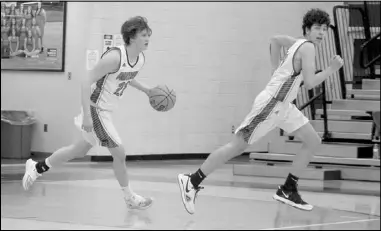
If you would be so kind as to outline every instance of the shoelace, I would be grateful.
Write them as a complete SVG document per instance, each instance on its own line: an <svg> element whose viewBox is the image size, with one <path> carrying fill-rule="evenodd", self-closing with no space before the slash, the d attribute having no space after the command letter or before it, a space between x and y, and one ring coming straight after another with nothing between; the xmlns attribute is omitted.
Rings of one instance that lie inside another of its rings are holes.
<svg viewBox="0 0 381 231"><path fill-rule="evenodd" d="M295 183L295 187L290 191L292 192L294 196L295 202L300 203L305 203L301 197L301 196L298 191L298 183Z"/></svg>
<svg viewBox="0 0 381 231"><path fill-rule="evenodd" d="M300 203L300 204L304 203L304 202L301 197L299 193L298 192L294 192L294 195L293 193L294 197L293 195L294 199L296 203Z"/></svg>
<svg viewBox="0 0 381 231"><path fill-rule="evenodd" d="M147 203L147 199L143 197L139 198L135 197L137 196L132 196L132 197L128 199L124 198L127 204L131 205L132 206L145 206Z"/></svg>

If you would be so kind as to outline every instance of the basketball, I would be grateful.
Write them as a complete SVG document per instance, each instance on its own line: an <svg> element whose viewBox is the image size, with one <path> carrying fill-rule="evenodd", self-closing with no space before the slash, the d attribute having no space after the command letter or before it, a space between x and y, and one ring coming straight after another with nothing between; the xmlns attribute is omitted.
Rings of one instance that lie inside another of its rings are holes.
<svg viewBox="0 0 381 231"><path fill-rule="evenodd" d="M159 85L151 90L148 96L149 96L149 101L151 106L157 111L164 112L168 111L174 107L176 100L176 94L174 90L173 89L169 89L168 86L164 85Z"/></svg>

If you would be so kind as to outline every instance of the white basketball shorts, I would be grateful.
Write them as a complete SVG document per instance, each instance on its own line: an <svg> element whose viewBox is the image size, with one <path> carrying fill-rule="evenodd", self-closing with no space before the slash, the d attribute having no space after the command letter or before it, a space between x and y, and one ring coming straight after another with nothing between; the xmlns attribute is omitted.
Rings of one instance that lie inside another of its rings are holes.
<svg viewBox="0 0 381 231"><path fill-rule="evenodd" d="M93 132L87 132L82 128L83 110L81 108L81 113L76 117L74 119L75 125L81 130L83 138L93 146L102 146L108 148L115 148L122 144L121 140L113 124L111 112L103 110L90 106L91 115L93 123Z"/></svg>
<svg viewBox="0 0 381 231"><path fill-rule="evenodd" d="M273 97L266 91L262 91L256 98L251 111L246 117L239 127L236 129L235 133L241 135L247 143L252 144L264 136L269 132L275 128L278 127L282 129L288 133L292 133L303 126L309 122L309 121L303 114L295 105L287 102L281 102Z"/></svg>

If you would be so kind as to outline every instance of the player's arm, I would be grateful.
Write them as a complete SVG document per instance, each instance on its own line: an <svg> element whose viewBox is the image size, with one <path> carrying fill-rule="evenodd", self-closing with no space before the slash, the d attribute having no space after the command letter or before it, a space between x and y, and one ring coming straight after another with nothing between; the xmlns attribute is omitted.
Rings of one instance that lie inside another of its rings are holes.
<svg viewBox="0 0 381 231"><path fill-rule="evenodd" d="M315 47L312 43L308 42L302 45L299 49L301 53L302 59L302 70L301 72L304 80L304 84L307 89L311 89L318 85L327 79L331 75L335 72L340 69L343 64L342 60L339 56L335 56L331 61L330 66L323 71L315 75Z"/></svg>
<svg viewBox="0 0 381 231"><path fill-rule="evenodd" d="M275 35L277 36L273 36L270 40L270 49L271 67L272 73L278 68L280 61L281 48L283 47L288 48L292 46L296 41L297 39L294 38L290 36L284 35Z"/></svg>
<svg viewBox="0 0 381 231"><path fill-rule="evenodd" d="M145 84L136 80L137 79L132 79L134 80L130 81L130 85L138 90L139 90L145 93L146 94L148 94L151 88Z"/></svg>
<svg viewBox="0 0 381 231"><path fill-rule="evenodd" d="M113 50L108 53L101 59L99 61L92 70L88 72L86 76L83 79L81 88L82 90L82 104L85 116L91 116L90 111L90 103L91 85L106 75L110 73L112 73L118 70L120 63L120 52L116 50Z"/></svg>

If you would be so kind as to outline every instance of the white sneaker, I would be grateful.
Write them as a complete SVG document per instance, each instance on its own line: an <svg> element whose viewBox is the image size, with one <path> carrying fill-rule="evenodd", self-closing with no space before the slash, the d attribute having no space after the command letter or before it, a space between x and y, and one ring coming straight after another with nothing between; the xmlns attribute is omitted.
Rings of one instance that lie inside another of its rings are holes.
<svg viewBox="0 0 381 231"><path fill-rule="evenodd" d="M188 213L193 214L195 213L195 202L197 195L197 194L203 187L194 188L193 184L190 181L190 175L186 174L179 174L178 177L178 183L180 188L182 199L184 206Z"/></svg>
<svg viewBox="0 0 381 231"><path fill-rule="evenodd" d="M134 195L129 198L124 198L128 208L131 209L135 209L144 210L148 208L152 205L153 201L153 199L151 198L146 198L138 195Z"/></svg>
<svg viewBox="0 0 381 231"><path fill-rule="evenodd" d="M33 184L36 179L42 175L38 173L35 166L36 166L37 162L33 161L32 159L28 159L26 162L25 171L22 182L24 190L28 190Z"/></svg>

